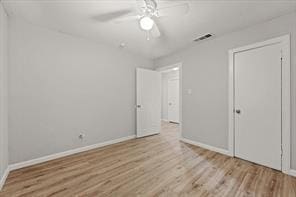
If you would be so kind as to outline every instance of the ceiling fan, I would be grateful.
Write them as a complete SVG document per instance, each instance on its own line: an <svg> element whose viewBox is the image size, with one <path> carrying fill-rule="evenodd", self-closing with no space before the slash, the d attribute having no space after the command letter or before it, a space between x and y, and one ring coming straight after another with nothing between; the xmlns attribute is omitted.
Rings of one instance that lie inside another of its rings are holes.
<svg viewBox="0 0 296 197"><path fill-rule="evenodd" d="M147 40L150 40L150 35L155 38L160 37L161 34L158 27L156 23L156 19L161 17L168 16L176 16L185 15L189 11L189 7L188 3L183 3L178 5L174 5L167 7L159 8L156 0L137 0L138 4L138 9L124 9L113 12L102 14L95 17L96 20L103 22L107 22L112 21L116 23L121 23L123 22L137 20L141 29L147 32Z"/></svg>

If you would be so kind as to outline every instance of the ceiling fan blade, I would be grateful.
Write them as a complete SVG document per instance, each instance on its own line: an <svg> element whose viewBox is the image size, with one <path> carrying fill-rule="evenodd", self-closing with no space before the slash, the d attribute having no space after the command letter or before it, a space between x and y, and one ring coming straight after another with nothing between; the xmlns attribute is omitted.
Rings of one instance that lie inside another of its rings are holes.
<svg viewBox="0 0 296 197"><path fill-rule="evenodd" d="M150 32L152 37L155 38L161 37L160 36L161 34L158 27L156 23L155 22Z"/></svg>
<svg viewBox="0 0 296 197"><path fill-rule="evenodd" d="M115 23L119 23L131 21L135 21L140 19L140 16L138 15L128 15L130 16L126 16L118 18L112 21Z"/></svg>
<svg viewBox="0 0 296 197"><path fill-rule="evenodd" d="M159 17L166 16L179 16L187 14L189 11L189 4L187 3L183 3L185 4L182 4L174 6L167 7L163 8L159 8L158 11L158 15Z"/></svg>
<svg viewBox="0 0 296 197"><path fill-rule="evenodd" d="M124 16L128 15L129 14L134 12L134 13L136 12L132 9L124 9L120 10L107 13L101 14L98 15L93 17L93 19L94 19L101 22L108 22L121 17Z"/></svg>

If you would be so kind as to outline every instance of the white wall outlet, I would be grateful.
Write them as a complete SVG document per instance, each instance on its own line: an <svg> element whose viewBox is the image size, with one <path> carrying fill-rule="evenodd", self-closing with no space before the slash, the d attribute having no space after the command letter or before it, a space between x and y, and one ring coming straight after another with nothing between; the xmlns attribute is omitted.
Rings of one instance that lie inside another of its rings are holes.
<svg viewBox="0 0 296 197"><path fill-rule="evenodd" d="M81 141L82 140L85 138L85 134L84 133L80 133L78 137Z"/></svg>

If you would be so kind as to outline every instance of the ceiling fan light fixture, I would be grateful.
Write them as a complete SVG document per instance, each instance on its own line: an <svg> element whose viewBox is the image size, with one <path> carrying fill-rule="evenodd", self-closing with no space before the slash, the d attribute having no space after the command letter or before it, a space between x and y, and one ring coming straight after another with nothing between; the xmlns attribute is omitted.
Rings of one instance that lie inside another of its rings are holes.
<svg viewBox="0 0 296 197"><path fill-rule="evenodd" d="M144 30L148 31L151 30L154 24L154 22L150 17L146 16L145 16L141 18L140 21L140 27Z"/></svg>

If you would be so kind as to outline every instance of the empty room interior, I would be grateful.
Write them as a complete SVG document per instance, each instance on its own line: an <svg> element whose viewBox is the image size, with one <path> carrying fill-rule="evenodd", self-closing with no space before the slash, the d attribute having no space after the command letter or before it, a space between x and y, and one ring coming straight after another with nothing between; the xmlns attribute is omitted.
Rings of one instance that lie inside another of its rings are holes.
<svg viewBox="0 0 296 197"><path fill-rule="evenodd" d="M130 197L200 197L296 197L296 0L234 0L230 1L206 0L0 0L0 197L95 196Z"/></svg>

